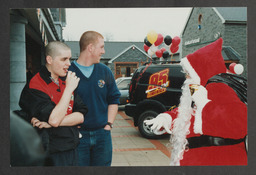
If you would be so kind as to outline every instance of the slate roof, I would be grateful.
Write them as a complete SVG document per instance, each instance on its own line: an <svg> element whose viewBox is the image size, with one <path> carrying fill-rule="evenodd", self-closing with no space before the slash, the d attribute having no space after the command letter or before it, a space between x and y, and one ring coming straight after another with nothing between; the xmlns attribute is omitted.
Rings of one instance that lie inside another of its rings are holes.
<svg viewBox="0 0 256 175"><path fill-rule="evenodd" d="M144 50L144 42L127 42L109 41L105 41L105 53L102 57L101 60L104 60L108 61L114 58L116 58L120 55L126 51L130 48L134 46L143 53L148 56L146 52ZM77 59L80 53L79 44L79 42L77 41L65 41L66 44L71 48L72 54L72 59ZM164 47L165 47L168 52L170 48L163 43L157 47L161 48ZM181 47L179 50L173 55L179 55ZM156 57L155 54L151 57Z"/></svg>
<svg viewBox="0 0 256 175"><path fill-rule="evenodd" d="M142 50L139 48L134 44L133 44L121 52L113 58L107 62L110 63L111 63L120 56L126 52L133 47L137 49L141 52L147 57L149 57L149 55L143 50Z"/></svg>
<svg viewBox="0 0 256 175"><path fill-rule="evenodd" d="M105 53L102 57L102 59L111 59L115 57L128 48L129 48L134 45L135 46L141 50L141 51L145 52L144 49L144 42L123 42L109 41L105 41ZM79 43L78 41L66 41L65 43L71 48L72 52L72 58L77 58L79 55L80 54Z"/></svg>
<svg viewBox="0 0 256 175"><path fill-rule="evenodd" d="M220 17L221 18L223 23L235 23L233 22L242 23L246 23L247 21L247 8L245 7L217 7L213 8Z"/></svg>
<svg viewBox="0 0 256 175"><path fill-rule="evenodd" d="M235 23L246 24L247 22L247 7L212 7L213 9L216 13L221 19L223 24L231 23ZM198 8L197 7L193 7L191 10L189 15L188 16L187 21L182 31L182 35L183 35L186 29L191 16L193 12L194 8Z"/></svg>
<svg viewBox="0 0 256 175"><path fill-rule="evenodd" d="M72 54L72 58L75 59L73 58L78 58L79 54L80 56L80 51L79 42L77 41L65 41L65 45L66 44L71 48Z"/></svg>
<svg viewBox="0 0 256 175"><path fill-rule="evenodd" d="M241 57L241 55L236 52L231 46L223 46L222 49L222 55L224 60L227 61L239 61Z"/></svg>
<svg viewBox="0 0 256 175"><path fill-rule="evenodd" d="M111 59L115 57L121 53L125 50L129 48L134 45L141 50L145 52L143 46L144 46L144 42L123 42L105 41L105 49L106 53L103 55L103 59L106 58L107 58Z"/></svg>

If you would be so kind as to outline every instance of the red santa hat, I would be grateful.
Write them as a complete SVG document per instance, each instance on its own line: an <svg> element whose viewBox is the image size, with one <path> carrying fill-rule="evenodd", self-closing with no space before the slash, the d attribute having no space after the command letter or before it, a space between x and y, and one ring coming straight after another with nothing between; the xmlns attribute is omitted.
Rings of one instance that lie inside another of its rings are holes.
<svg viewBox="0 0 256 175"><path fill-rule="evenodd" d="M208 79L217 74L226 72L226 67L221 53L223 40L224 39L220 38L219 39L212 43L206 46L201 48L193 53L186 56L185 58L181 59L181 64L184 70L188 72L190 76L194 81L194 83L199 84L203 86L205 86L208 80Z"/></svg>

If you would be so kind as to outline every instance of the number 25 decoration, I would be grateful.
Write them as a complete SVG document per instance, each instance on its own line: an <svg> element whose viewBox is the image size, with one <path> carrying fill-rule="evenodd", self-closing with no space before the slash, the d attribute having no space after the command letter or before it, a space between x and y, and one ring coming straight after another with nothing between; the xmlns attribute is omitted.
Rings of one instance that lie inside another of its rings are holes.
<svg viewBox="0 0 256 175"><path fill-rule="evenodd" d="M166 87L169 87L169 83L168 79L169 69L164 69L164 70L157 72L151 75L149 79L149 85L146 91L147 97L148 98L150 98L156 96L165 92L166 92Z"/></svg>

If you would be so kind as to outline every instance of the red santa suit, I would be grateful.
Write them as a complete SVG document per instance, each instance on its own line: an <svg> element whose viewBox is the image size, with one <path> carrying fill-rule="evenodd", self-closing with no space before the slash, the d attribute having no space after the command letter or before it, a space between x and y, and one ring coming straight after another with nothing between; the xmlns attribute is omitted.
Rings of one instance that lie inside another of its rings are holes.
<svg viewBox="0 0 256 175"><path fill-rule="evenodd" d="M247 132L247 108L245 104L241 102L234 91L230 87L225 84L221 83L212 83L205 87L208 92L208 96L211 101L206 104L203 108L201 117L202 129L200 133L200 127L196 128L195 118L194 114L191 118L190 133L187 138L197 137L203 135L211 136L216 137L234 139L242 139L246 136ZM243 141L237 144L221 146L204 146L196 148L189 148L189 150L184 152L183 158L180 162L180 166L189 165L247 165L247 154L245 148L245 144ZM168 111L174 120L177 116L178 112L178 108L177 107L174 111Z"/></svg>
<svg viewBox="0 0 256 175"><path fill-rule="evenodd" d="M247 165L247 156L244 139L247 134L247 107L238 97L235 91L227 85L223 83L213 83L207 84L207 82L211 77L220 73L225 73L226 69L223 58L221 54L222 46L222 40L221 38L213 43L200 49L184 58L181 60L181 64L184 69L190 76L194 80L195 84L199 84L206 89L207 94L205 99L200 97L198 93L195 103L194 113L190 120L189 132L186 136L188 143L189 149L184 151L183 156L179 162L181 166L188 165ZM165 112L172 116L173 125L175 125L175 120L179 115L179 108L173 109L175 110Z"/></svg>

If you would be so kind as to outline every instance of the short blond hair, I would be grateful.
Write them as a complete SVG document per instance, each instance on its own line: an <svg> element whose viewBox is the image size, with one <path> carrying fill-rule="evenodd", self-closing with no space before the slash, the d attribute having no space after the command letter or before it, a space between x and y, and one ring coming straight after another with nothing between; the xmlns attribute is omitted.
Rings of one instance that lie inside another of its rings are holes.
<svg viewBox="0 0 256 175"><path fill-rule="evenodd" d="M59 54L59 50L62 49L67 50L71 50L69 46L62 42L58 41L52 41L48 43L45 49L45 52L46 56L51 56L53 58Z"/></svg>
<svg viewBox="0 0 256 175"><path fill-rule="evenodd" d="M81 52L86 49L88 45L92 43L93 44L95 44L97 42L98 38L100 38L104 39L104 37L99 33L95 31L87 31L83 33L81 37L79 42L80 48L80 52Z"/></svg>

